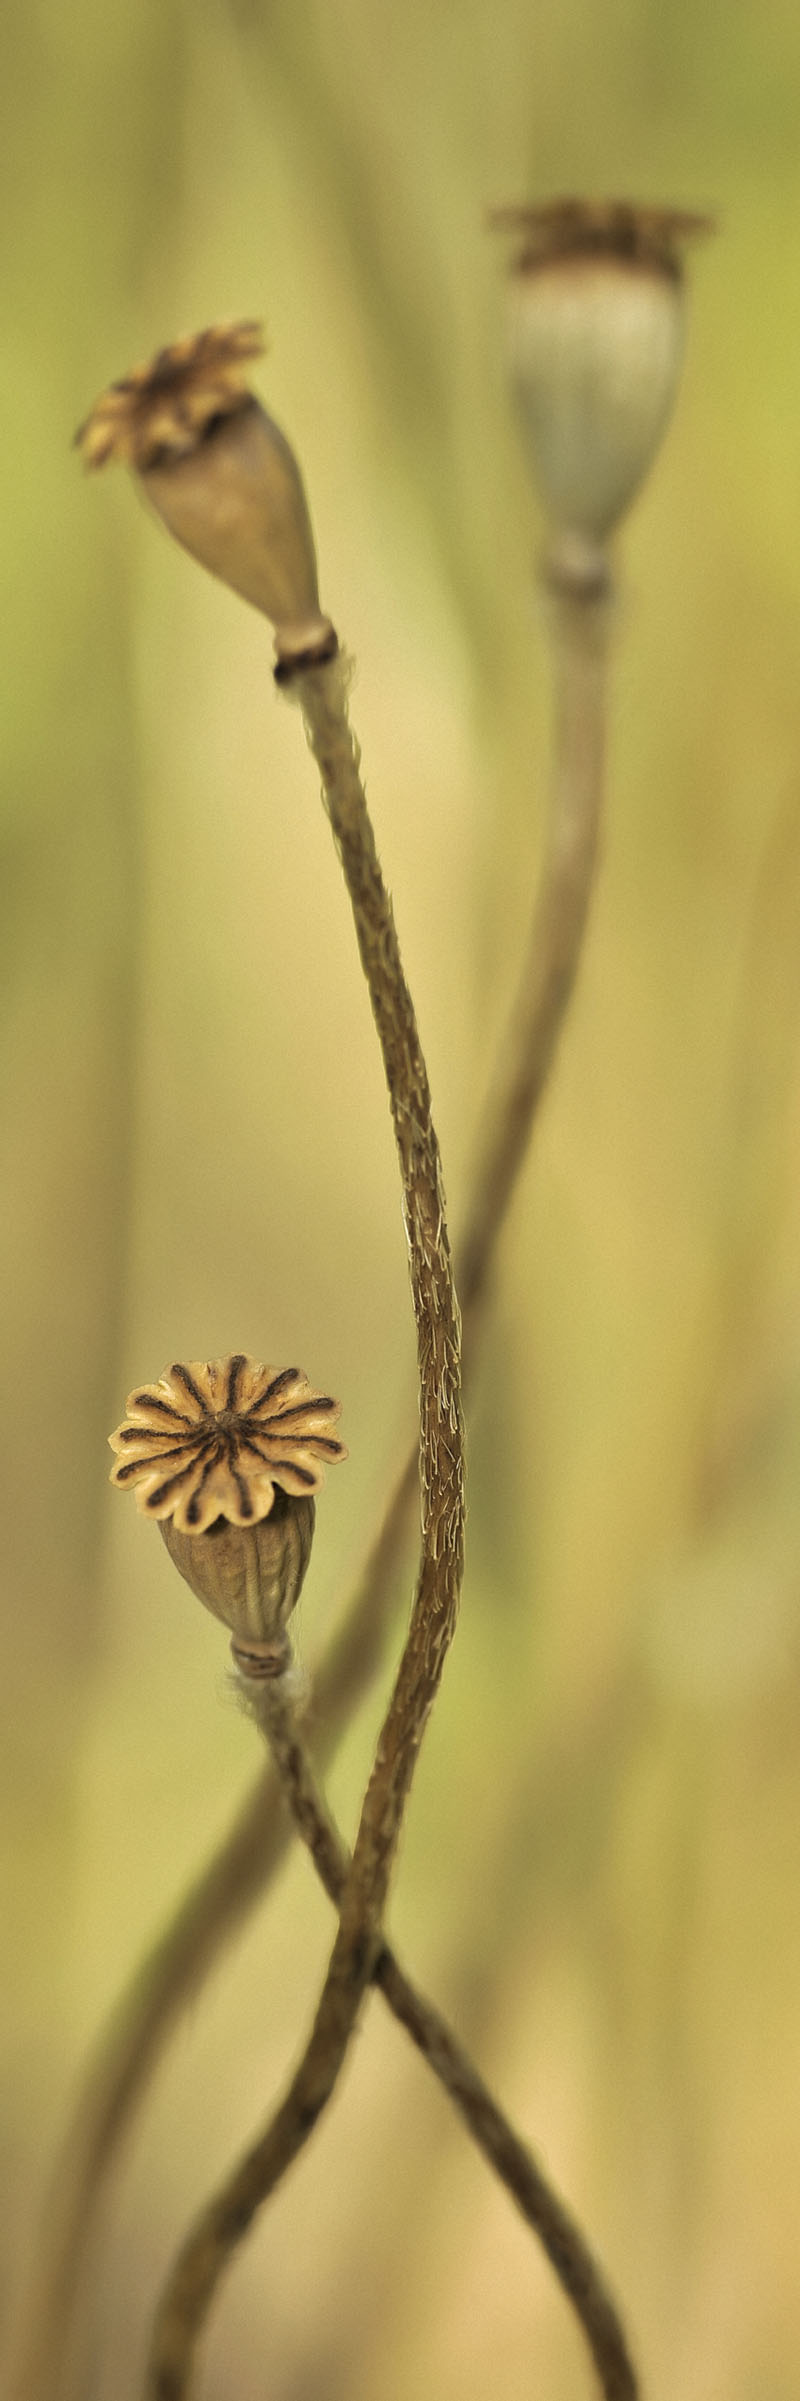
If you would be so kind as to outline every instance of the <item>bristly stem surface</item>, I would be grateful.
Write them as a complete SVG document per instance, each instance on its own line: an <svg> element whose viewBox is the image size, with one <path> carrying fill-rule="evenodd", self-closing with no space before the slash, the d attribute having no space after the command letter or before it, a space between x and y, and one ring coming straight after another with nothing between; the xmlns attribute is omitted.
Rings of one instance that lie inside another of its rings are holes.
<svg viewBox="0 0 800 2401"><path fill-rule="evenodd" d="M422 1523L419 1571L409 1631L364 1802L341 1917L341 1944L362 1942L380 1921L405 1803L422 1735L454 1631L463 1569L464 1503L464 1437L461 1392L461 1327L447 1232L440 1158L433 1122L427 1074L360 776L358 751L348 719L344 666L337 660L297 676L295 686L353 910L358 945L382 1050L399 1162L417 1340L420 1418L419 1469Z"/></svg>
<svg viewBox="0 0 800 2401"><path fill-rule="evenodd" d="M575 983L595 877L603 784L609 608L602 598L575 600L556 594L550 602L556 704L555 740L545 847L524 961L489 1092L478 1157L456 1254L456 1282L463 1314L463 1372L469 1384L479 1355L490 1276ZM58 2166L24 2347L24 2365L13 2401L57 2401L66 2326L73 2313L107 2177L180 2013L267 1885L286 1849L288 1829L275 1778L267 1771L247 1797L230 1830L124 1995L88 2073ZM415 1436L355 1586L350 1606L314 1681L314 1751L325 1766L350 1712L367 1688L377 1667L417 1491L417 1440Z"/></svg>
<svg viewBox="0 0 800 2401"><path fill-rule="evenodd" d="M411 1622L363 1805L329 1967L304 2057L267 2129L188 2236L166 2286L156 2319L147 2390L153 2401L176 2401L189 2390L195 2346L221 2274L257 2210L277 2185L311 2132L335 2087L380 1945L380 1923L413 1767L455 1627L463 1563L464 1490L459 1317L447 1233L442 1175L425 1064L360 775L358 752L348 719L344 666L339 659L297 673L290 688L299 700L352 906L358 944L383 1056L399 1162L417 1340L420 1411L421 1546Z"/></svg>
<svg viewBox="0 0 800 2401"><path fill-rule="evenodd" d="M373 1966L373 1980L452 2100L471 2135L537 2235L578 2318L588 2346L604 2401L637 2401L638 2383L616 2308L579 2227L508 2120L436 2007L412 1985L386 1941L382 1943ZM254 1686L250 1699L251 1712L266 1735L292 1816L330 1899L339 1907L350 1867L349 1855L320 1791L283 1678Z"/></svg>
<svg viewBox="0 0 800 2401"><path fill-rule="evenodd" d="M580 2323L604 2401L638 2401L639 2387L623 2328L614 2303L583 2234L434 2005L416 1990L385 1941L379 1942L370 1976L449 2096L475 2142L537 2236ZM292 1816L330 1899L340 1908L352 1862L323 1799L291 1704L281 1678L253 1687L248 1699L251 1711L267 1736ZM193 2230L159 2317L152 2367L152 2387L164 2400L185 2389L172 2349L176 2328L173 2312L177 2300L189 2306L200 2276L206 2275L223 2227L233 2223L232 2195L235 2186L241 2199L252 2173L252 2152L227 2188L227 2209L221 2196ZM287 2142L285 2107L273 2121L271 2161L278 2161Z"/></svg>

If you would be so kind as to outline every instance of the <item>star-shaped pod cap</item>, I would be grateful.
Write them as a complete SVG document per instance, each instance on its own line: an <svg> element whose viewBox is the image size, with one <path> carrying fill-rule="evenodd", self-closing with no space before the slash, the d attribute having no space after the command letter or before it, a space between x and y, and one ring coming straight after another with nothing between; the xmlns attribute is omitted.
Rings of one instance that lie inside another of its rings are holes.
<svg viewBox="0 0 800 2401"><path fill-rule="evenodd" d="M212 326L169 345L110 385L100 396L74 438L88 469L97 469L114 460L133 469L164 523L186 550L268 617L275 628L278 667L318 662L336 654L334 627L320 612L314 540L300 469L289 443L248 386L248 369L264 348L261 326L251 319Z"/></svg>
<svg viewBox="0 0 800 2401"><path fill-rule="evenodd" d="M237 1646L269 1646L295 1604L308 1561L314 1524L314 1496L323 1483L326 1467L346 1457L345 1447L332 1430L339 1416L339 1403L312 1388L300 1369L270 1367L239 1353L220 1360L173 1365L156 1383L141 1385L128 1396L126 1418L109 1439L116 1456L110 1479L120 1489L132 1488L139 1511L157 1521L173 1560L199 1598L231 1628Z"/></svg>

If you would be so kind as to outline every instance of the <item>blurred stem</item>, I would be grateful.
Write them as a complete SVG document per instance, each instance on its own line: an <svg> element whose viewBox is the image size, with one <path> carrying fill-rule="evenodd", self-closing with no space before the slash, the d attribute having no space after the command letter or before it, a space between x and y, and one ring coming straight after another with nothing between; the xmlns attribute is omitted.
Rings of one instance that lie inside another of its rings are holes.
<svg viewBox="0 0 800 2401"><path fill-rule="evenodd" d="M546 847L523 970L493 1079L466 1222L457 1253L457 1282L466 1335L472 1313L482 1303L499 1232L505 1221L576 980L596 869L604 776L609 618L608 587L585 591L562 575L557 582L550 568L548 606L555 703L551 800Z"/></svg>
<svg viewBox="0 0 800 2401"><path fill-rule="evenodd" d="M456 1279L463 1310L463 1370L468 1385L478 1363L490 1274L576 979L595 871L601 813L609 610L600 596L589 600L555 594L550 602L556 708L548 831L523 968L489 1092L479 1153L456 1259ZM89 2067L56 2170L14 2401L55 2401L65 2341L108 2174L180 2015L268 1884L286 1850L288 1834L277 1780L267 1772L249 1795L228 1834L130 1984ZM413 1440L337 1634L314 1680L314 1750L320 1766L327 1766L346 1722L370 1683L379 1662L417 1493L417 1440Z"/></svg>
<svg viewBox="0 0 800 2401"><path fill-rule="evenodd" d="M358 751L348 719L345 665L338 659L296 672L287 688L299 701L351 903L359 950L383 1057L399 1163L417 1341L420 1421L419 1472L421 1503L420 1561L409 1629L377 1748L342 1892L336 1938L306 2049L284 2098L263 2134L191 2230L168 2279L156 2318L147 2389L153 2401L178 2401L190 2388L195 2348L221 2277L236 2246L307 2140L334 2091L380 1948L380 1922L416 1758L455 1628L463 1564L463 1426L460 1366L460 1320L451 1265L439 1151L432 1118L427 1074L360 775Z"/></svg>

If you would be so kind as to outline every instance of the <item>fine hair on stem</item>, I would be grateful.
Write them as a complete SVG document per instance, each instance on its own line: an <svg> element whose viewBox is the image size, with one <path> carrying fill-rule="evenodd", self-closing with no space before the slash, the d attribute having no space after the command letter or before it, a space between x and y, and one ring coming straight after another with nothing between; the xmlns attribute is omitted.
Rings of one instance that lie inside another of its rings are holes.
<svg viewBox="0 0 800 2401"><path fill-rule="evenodd" d="M463 1315L463 1374L469 1389L478 1364L492 1268L546 1086L577 974L595 874L602 799L609 599L552 595L548 607L556 698L555 728L544 853L521 970L489 1084L489 1095L456 1254L456 1279ZM268 1769L259 1776L231 1828L123 1995L89 2067L55 2174L26 2316L14 2401L46 2401L64 2385L64 2330L76 2315L105 2184L178 2016L265 1890L285 1851L289 1832L275 1777ZM417 1488L417 1437L412 1440L336 1635L312 1679L314 1753L323 1769L378 1663L409 1537Z"/></svg>

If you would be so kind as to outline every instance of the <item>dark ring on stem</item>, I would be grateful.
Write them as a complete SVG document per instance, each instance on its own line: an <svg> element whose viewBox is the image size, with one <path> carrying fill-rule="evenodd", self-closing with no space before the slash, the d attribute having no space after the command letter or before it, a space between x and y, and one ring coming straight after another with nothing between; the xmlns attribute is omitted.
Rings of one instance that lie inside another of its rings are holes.
<svg viewBox="0 0 800 2401"><path fill-rule="evenodd" d="M291 1652L288 1640L278 1642L241 1646L231 1641L231 1655L236 1667L244 1678L251 1681L258 1681L282 1677L291 1663Z"/></svg>
<svg viewBox="0 0 800 2401"><path fill-rule="evenodd" d="M539 578L544 587L558 596L578 602L594 603L610 594L612 581L608 557L604 547L581 538L561 535L555 538L545 550L539 564Z"/></svg>
<svg viewBox="0 0 800 2401"><path fill-rule="evenodd" d="M273 671L275 683L285 687L295 676L306 672L311 668L328 663L338 655L339 643L335 629L331 625L329 633L300 651L285 657L279 657Z"/></svg>

